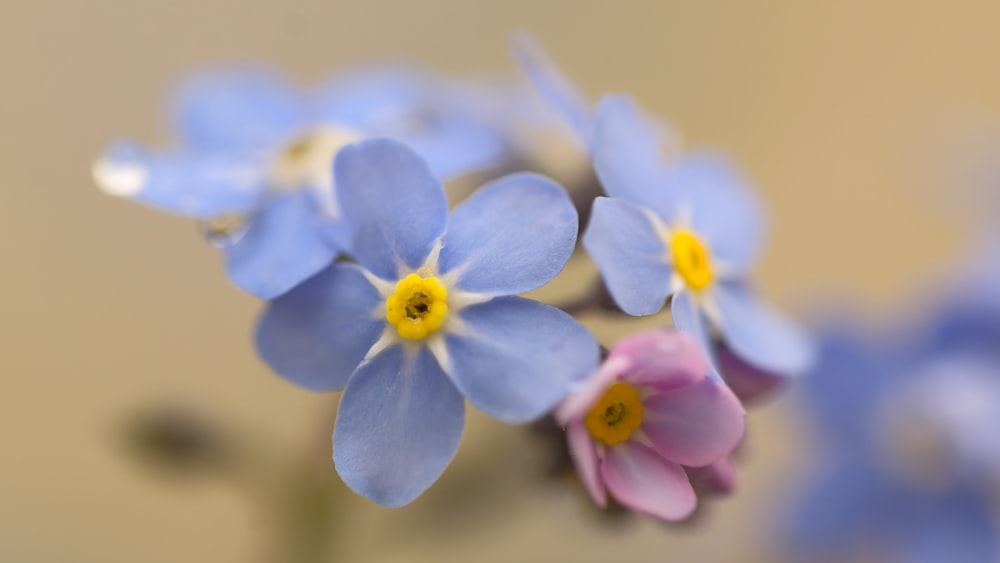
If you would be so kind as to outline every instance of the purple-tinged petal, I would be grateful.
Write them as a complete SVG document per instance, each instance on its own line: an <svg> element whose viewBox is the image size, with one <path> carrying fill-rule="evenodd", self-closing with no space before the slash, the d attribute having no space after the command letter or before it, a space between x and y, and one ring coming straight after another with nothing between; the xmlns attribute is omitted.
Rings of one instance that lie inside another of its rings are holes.
<svg viewBox="0 0 1000 563"><path fill-rule="evenodd" d="M669 521L681 520L690 515L696 507L697 498L684 470L680 465L664 459L651 449L634 441L627 441L607 449L601 465L601 471L605 485L617 501L630 508Z"/></svg>
<svg viewBox="0 0 1000 563"><path fill-rule="evenodd" d="M514 37L511 43L511 52L536 89L556 110L560 112L573 128L585 146L591 146L593 133L592 122L592 112L590 105L569 78L554 64L534 38L523 33Z"/></svg>
<svg viewBox="0 0 1000 563"><path fill-rule="evenodd" d="M234 283L242 289L262 299L272 299L286 292L331 264L337 253L337 248L330 243L325 233L324 221L319 217L306 192L300 192L273 202L251 218L245 233L234 242L224 246L227 271Z"/></svg>
<svg viewBox="0 0 1000 563"><path fill-rule="evenodd" d="M173 112L180 136L189 145L205 150L244 148L266 150L300 127L309 117L310 109L304 95L294 87L286 77L273 69L245 67L202 71L191 75L181 82L175 94Z"/></svg>
<svg viewBox="0 0 1000 563"><path fill-rule="evenodd" d="M717 461L732 451L739 443L743 436L745 428L745 415L738 399L726 386L712 379L706 378L695 384L649 396L643 402L644 408L641 428L656 451L666 459L689 467L701 467Z"/></svg>
<svg viewBox="0 0 1000 563"><path fill-rule="evenodd" d="M583 237L583 245L598 267L611 295L622 310L631 315L650 315L661 309L669 293L669 282L672 269L667 260L667 249L648 213L642 208L623 200L599 197L594 202L590 220Z"/></svg>
<svg viewBox="0 0 1000 563"><path fill-rule="evenodd" d="M761 204L749 184L731 162L720 154L705 152L695 152L684 155L671 174L669 185L665 188L677 202L672 207L680 217L665 217L671 222L689 214L692 230L708 244L715 259L736 271L745 272L751 268L759 256L765 236L765 220Z"/></svg>
<svg viewBox="0 0 1000 563"><path fill-rule="evenodd" d="M578 225L577 214L566 192L556 183L542 176L527 172L506 176L483 187L456 208L451 216L440 257L440 270L444 275L455 270L458 275L457 286L466 291L491 295L513 295L533 290L548 282L561 271L574 249Z"/></svg>
<svg viewBox="0 0 1000 563"><path fill-rule="evenodd" d="M259 354L274 371L287 380L313 391L330 391L342 388L382 332L385 322L376 312L382 298L357 267L343 264L335 264L269 303L257 326L256 341Z"/></svg>
<svg viewBox="0 0 1000 563"><path fill-rule="evenodd" d="M607 494L600 475L599 462L596 449L590 435L582 423L578 422L572 422L567 425L566 430L570 453L582 484L596 505L602 508L607 506Z"/></svg>
<svg viewBox="0 0 1000 563"><path fill-rule="evenodd" d="M708 375L718 381L722 381L717 365L704 315L695 303L689 291L681 291L673 295L671 302L671 312L673 325L680 331L694 339L708 363L710 369Z"/></svg>
<svg viewBox="0 0 1000 563"><path fill-rule="evenodd" d="M730 285L719 285L713 289L713 296L721 317L719 329L727 346L744 361L761 370L788 376L803 375L811 367L815 355L814 346L806 332L791 321L761 303L744 288Z"/></svg>
<svg viewBox="0 0 1000 563"><path fill-rule="evenodd" d="M727 455L721 459L707 466L701 467L685 467L686 472L698 495L724 495L732 493L735 489L737 482L736 465L731 455Z"/></svg>
<svg viewBox="0 0 1000 563"><path fill-rule="evenodd" d="M699 381L709 373L709 367L696 341L689 336L671 329L661 328L638 333L623 340L612 349L609 357L624 357L631 360L622 379L636 385L649 386L662 391L684 387Z"/></svg>
<svg viewBox="0 0 1000 563"><path fill-rule="evenodd" d="M249 211L259 203L264 187L263 171L266 164L259 156L233 153L181 152L158 153L150 151L139 144L127 141L119 141L109 147L102 157L94 163L92 172L98 187L108 194L135 200L160 210L184 216L207 219L227 214L241 214Z"/></svg>
<svg viewBox="0 0 1000 563"><path fill-rule="evenodd" d="M599 357L598 344L589 331L570 316L558 309L530 300L514 297L498 297L484 303L468 307L459 313L464 330L446 335L447 358L443 366L462 393L479 409L492 416L510 422L524 422L542 415L565 397L576 384L596 370Z"/></svg>
<svg viewBox="0 0 1000 563"><path fill-rule="evenodd" d="M673 195L670 191L670 179L661 145L661 135L656 129L655 123L648 118L631 98L623 95L605 95L600 102L595 119L593 155L595 170L606 193L613 198L620 198L649 209L668 221L674 220Z"/></svg>
<svg viewBox="0 0 1000 563"><path fill-rule="evenodd" d="M334 460L337 472L352 490L383 506L396 507L408 504L436 481L455 453L462 433L464 421L464 401L426 347L409 349L394 345L360 366L348 383L340 404L334 434Z"/></svg>
<svg viewBox="0 0 1000 563"><path fill-rule="evenodd" d="M611 384L625 374L625 370L631 365L631 359L619 356L617 357L609 357L602 362L597 372L581 383L577 389L559 406L555 414L557 421L561 424L567 424L575 420L580 420Z"/></svg>
<svg viewBox="0 0 1000 563"><path fill-rule="evenodd" d="M787 379L777 374L761 370L745 362L738 356L730 351L723 343L715 348L718 363L724 379L729 387L744 404L769 397L786 383Z"/></svg>
<svg viewBox="0 0 1000 563"><path fill-rule="evenodd" d="M334 164L335 182L342 209L351 230L350 251L359 263L377 276L387 280L397 280L402 270L414 270L420 267L444 232L447 221L447 201L443 187L433 176L425 161L405 145L389 139L374 139L345 146L339 151Z"/></svg>

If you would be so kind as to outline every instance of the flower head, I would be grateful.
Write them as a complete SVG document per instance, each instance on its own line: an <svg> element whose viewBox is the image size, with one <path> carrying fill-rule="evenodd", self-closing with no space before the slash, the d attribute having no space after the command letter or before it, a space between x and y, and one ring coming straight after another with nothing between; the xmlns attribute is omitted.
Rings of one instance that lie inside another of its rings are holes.
<svg viewBox="0 0 1000 563"><path fill-rule="evenodd" d="M718 465L706 471L718 480L725 480L726 456L737 446L744 433L744 414L737 398L727 387L706 376L709 369L698 347L690 338L673 330L661 329L632 335L615 346L597 372L558 408L557 417L566 427L571 453L585 487L596 504L604 508L609 492L620 504L669 521L686 518L696 507L696 494L684 468Z"/></svg>
<svg viewBox="0 0 1000 563"><path fill-rule="evenodd" d="M1000 492L1000 443L992 430L1000 426L1000 298L968 293L926 319L888 337L867 334L847 325L823 331L818 365L802 385L802 397L825 447L820 453L823 464L801 493L791 530L792 545L800 551L799 559L813 554L880 553L888 560L992 562L1000 555L1000 538L995 529L1000 516L993 501Z"/></svg>
<svg viewBox="0 0 1000 563"><path fill-rule="evenodd" d="M598 344L585 328L559 309L514 296L545 284L561 270L574 249L577 215L565 192L549 179L531 174L513 174L486 185L449 214L444 191L420 156L398 142L379 138L347 146L336 156L335 175L341 207L351 218L348 238L356 264L337 263L271 303L258 326L257 343L262 357L283 377L313 390L344 389L334 436L334 460L338 471L350 488L383 505L396 506L410 502L433 482L451 459L462 432L465 399L489 415L512 422L532 420L546 412L598 364Z"/></svg>
<svg viewBox="0 0 1000 563"><path fill-rule="evenodd" d="M729 350L757 369L773 374L798 375L809 369L813 347L801 329L759 301L747 285L749 274L761 250L765 226L760 206L743 177L727 159L716 153L677 151L676 137L660 122L645 115L630 97L607 94L592 113L581 107L578 96L569 94L570 84L536 47L519 49L520 59L541 92L547 95L577 128L590 150L596 172L608 197L597 198L582 243L597 265L614 300L629 315L649 315L659 311L669 297L675 326L696 339L708 356L714 374L720 371L711 336L716 331Z"/></svg>
<svg viewBox="0 0 1000 563"><path fill-rule="evenodd" d="M427 158L438 177L450 177L495 163L503 154L502 140L492 129L470 117L448 112L449 99L463 94L424 72L402 66L354 71L310 92L298 87L274 71L262 69L233 69L195 74L178 86L172 116L181 143L167 151L154 151L132 141L115 142L92 167L96 182L106 193L135 200L162 210L201 220L207 235L225 253L228 275L241 288L263 299L274 298L327 266L344 247L344 217L338 205L329 163L343 145L368 137L391 136L412 144Z"/></svg>

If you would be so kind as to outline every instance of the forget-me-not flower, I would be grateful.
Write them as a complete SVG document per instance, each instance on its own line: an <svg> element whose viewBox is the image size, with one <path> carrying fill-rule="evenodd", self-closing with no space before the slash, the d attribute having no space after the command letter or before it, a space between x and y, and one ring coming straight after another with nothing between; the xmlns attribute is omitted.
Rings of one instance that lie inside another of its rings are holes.
<svg viewBox="0 0 1000 563"><path fill-rule="evenodd" d="M614 300L629 315L648 315L658 312L670 297L674 325L697 340L708 355L715 372L720 370L713 343L713 332L717 332L725 346L743 360L766 373L794 375L807 371L812 355L811 342L802 330L761 302L747 284L749 273L761 250L765 226L760 206L741 174L721 154L683 151L668 159L665 155L675 142L663 124L647 117L627 95L605 95L594 112L583 106L570 84L531 42L517 51L530 77L574 125L591 151L594 167L608 197L597 198L582 243L597 265Z"/></svg>
<svg viewBox="0 0 1000 563"><path fill-rule="evenodd" d="M528 421L545 413L598 364L598 346L592 335L564 311L514 295L543 286L561 270L575 248L578 215L560 185L535 174L514 174L487 184L449 214L445 193L425 162L404 144L379 138L347 146L338 153L334 167L340 205L349 217L349 241L356 264L337 263L269 304L256 333L259 352L275 371L296 384L318 391L345 388L334 432L334 460L338 472L351 489L381 504L392 507L407 504L434 482L452 458L462 433L465 398L487 414L508 421Z"/></svg>
<svg viewBox="0 0 1000 563"><path fill-rule="evenodd" d="M709 367L696 343L688 337L672 329L658 329L632 335L616 345L595 374L559 407L555 415L566 427L571 453L582 482L596 505L606 507L608 491L620 503L635 510L667 520L680 520L690 515L696 507L698 497L686 471L687 467L706 467L719 463L719 467L704 470L714 475L728 467L724 458L739 444L744 432L745 417L738 399L724 384L708 377Z"/></svg>
<svg viewBox="0 0 1000 563"><path fill-rule="evenodd" d="M940 309L928 327L911 327L891 340L860 336L856 328L840 327L824 332L817 368L803 384L804 400L825 447L819 453L821 467L802 494L788 535L800 561L810 557L843 560L851 554L877 555L879 560L909 563L993 563L1000 557L1000 513L996 501L1000 492L1000 346L1000 288L993 287L993 297L970 293Z"/></svg>
<svg viewBox="0 0 1000 563"><path fill-rule="evenodd" d="M277 72L252 67L194 74L181 84L174 99L173 117L180 143L169 150L157 151L131 141L115 142L94 165L94 178L103 191L201 221L225 254L227 272L237 286L265 300L281 294L326 267L343 248L344 216L337 203L330 168L333 156L342 145L374 136L397 138L415 147L429 162L439 178L447 178L496 163L504 155L503 139L490 127L464 115L451 112L453 98L462 96L460 89L416 69L401 66L358 70L338 77L321 87L308 91L293 84Z"/></svg>

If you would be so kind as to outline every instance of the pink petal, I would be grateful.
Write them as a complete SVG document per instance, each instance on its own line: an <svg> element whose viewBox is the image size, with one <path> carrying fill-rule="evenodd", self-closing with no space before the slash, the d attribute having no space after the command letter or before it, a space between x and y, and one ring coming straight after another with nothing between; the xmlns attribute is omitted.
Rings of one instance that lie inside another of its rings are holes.
<svg viewBox="0 0 1000 563"><path fill-rule="evenodd" d="M596 373L583 383L582 387L568 398L560 405L555 413L556 420L561 424L565 425L574 420L578 421L583 419L587 412L611 384L622 375L629 365L629 361L621 357L614 358L609 357L602 364Z"/></svg>
<svg viewBox="0 0 1000 563"><path fill-rule="evenodd" d="M646 446L630 440L607 449L601 467L605 484L617 501L630 508L666 520L680 520L690 515L696 507L697 499L693 489L682 467L664 459Z"/></svg>
<svg viewBox="0 0 1000 563"><path fill-rule="evenodd" d="M732 493L736 486L736 468L732 455L728 455L708 466L695 468L689 467L685 468L690 480L698 495L727 494Z"/></svg>
<svg viewBox="0 0 1000 563"><path fill-rule="evenodd" d="M682 465L698 467L713 463L729 453L739 444L745 429L745 417L743 409L735 395L724 385L708 378L689 386L652 395L645 400L641 429L648 438L657 452L665 458Z"/></svg>
<svg viewBox="0 0 1000 563"><path fill-rule="evenodd" d="M622 357L629 359L629 365L626 369L623 379L637 385L650 386L664 390L687 386L703 378L708 373L709 368L703 352L692 338L674 329L662 328L636 334L622 341L612 349L609 358Z"/></svg>
<svg viewBox="0 0 1000 563"><path fill-rule="evenodd" d="M733 391L743 402L754 401L766 396L786 382L787 378L760 369L750 365L724 346L718 346L717 351L717 357L721 373L729 386Z"/></svg>
<svg viewBox="0 0 1000 563"><path fill-rule="evenodd" d="M599 472L599 462L594 444L590 435L582 423L578 422L571 422L567 428L567 434L571 456L580 478L584 486L596 505L602 508L606 507L607 503L606 491Z"/></svg>

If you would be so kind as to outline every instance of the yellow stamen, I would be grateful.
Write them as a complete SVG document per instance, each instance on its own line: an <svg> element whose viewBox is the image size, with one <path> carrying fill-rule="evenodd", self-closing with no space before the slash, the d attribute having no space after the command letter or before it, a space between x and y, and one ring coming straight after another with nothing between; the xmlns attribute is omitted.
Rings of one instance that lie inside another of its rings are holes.
<svg viewBox="0 0 1000 563"><path fill-rule="evenodd" d="M435 277L423 278L416 274L411 274L398 282L394 293L386 300L386 320L395 327L400 336L409 339L422 339L439 329L444 322L448 309L446 287Z"/></svg>
<svg viewBox="0 0 1000 563"><path fill-rule="evenodd" d="M641 425L643 413L643 405L639 398L636 388L626 383L618 382L609 388L600 400L596 402L584 419L585 426L594 438L610 446L628 440L636 429Z"/></svg>
<svg viewBox="0 0 1000 563"><path fill-rule="evenodd" d="M700 291L710 285L714 278L710 252L706 246L693 233L683 230L679 230L672 235L670 245L675 269L689 288L696 291Z"/></svg>

